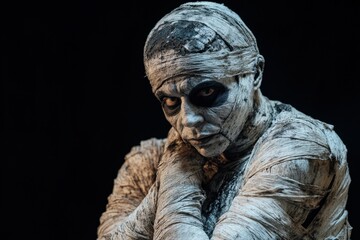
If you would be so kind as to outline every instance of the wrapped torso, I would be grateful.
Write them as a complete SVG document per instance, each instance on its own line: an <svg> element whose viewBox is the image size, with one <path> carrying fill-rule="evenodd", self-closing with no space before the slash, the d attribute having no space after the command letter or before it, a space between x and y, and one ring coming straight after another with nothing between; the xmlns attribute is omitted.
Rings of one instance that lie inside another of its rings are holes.
<svg viewBox="0 0 360 240"><path fill-rule="evenodd" d="M202 216L203 230L207 239L350 239L351 229L346 208L350 179L346 156L347 152L346 147L330 125L317 120L303 114L292 107L278 102L271 102L277 111L270 126L251 148L234 156L224 164L218 166L216 174L204 184L205 200L202 207ZM155 239L153 226L157 205L156 174L168 139L151 138L132 148L128 154L114 182L113 190L109 197L105 212L101 216L98 231L99 239ZM180 239L188 239L187 235Z"/></svg>

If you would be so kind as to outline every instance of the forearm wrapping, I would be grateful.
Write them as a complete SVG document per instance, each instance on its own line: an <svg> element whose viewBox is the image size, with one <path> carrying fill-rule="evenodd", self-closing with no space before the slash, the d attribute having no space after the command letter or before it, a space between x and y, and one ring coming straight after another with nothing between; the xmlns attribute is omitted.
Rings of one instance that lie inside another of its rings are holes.
<svg viewBox="0 0 360 240"><path fill-rule="evenodd" d="M200 239L209 239L204 231L201 216L201 210L202 204L205 198L205 195L201 187L203 177L202 164L203 166L202 158L197 154L188 154L192 150L187 149L174 155L171 154L171 151L164 154L165 161L159 165L159 174L157 180L159 183L158 206L154 226L154 239Z"/></svg>

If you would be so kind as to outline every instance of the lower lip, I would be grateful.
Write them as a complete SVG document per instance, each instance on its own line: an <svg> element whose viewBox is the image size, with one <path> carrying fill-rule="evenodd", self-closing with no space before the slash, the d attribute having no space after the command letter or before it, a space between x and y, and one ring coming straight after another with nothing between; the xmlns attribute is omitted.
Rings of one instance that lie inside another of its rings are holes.
<svg viewBox="0 0 360 240"><path fill-rule="evenodd" d="M214 135L210 135L210 136L196 140L195 139L191 140L190 139L190 143L198 145L204 145L210 142Z"/></svg>

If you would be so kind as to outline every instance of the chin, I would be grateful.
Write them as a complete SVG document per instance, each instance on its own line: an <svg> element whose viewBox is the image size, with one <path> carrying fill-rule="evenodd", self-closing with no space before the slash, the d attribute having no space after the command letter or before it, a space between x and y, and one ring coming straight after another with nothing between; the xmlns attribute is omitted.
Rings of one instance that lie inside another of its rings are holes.
<svg viewBox="0 0 360 240"><path fill-rule="evenodd" d="M226 138L220 135L219 140L205 145L193 145L193 146L198 152L200 154L204 157L208 158L215 157L220 155L227 149L230 144L230 141Z"/></svg>

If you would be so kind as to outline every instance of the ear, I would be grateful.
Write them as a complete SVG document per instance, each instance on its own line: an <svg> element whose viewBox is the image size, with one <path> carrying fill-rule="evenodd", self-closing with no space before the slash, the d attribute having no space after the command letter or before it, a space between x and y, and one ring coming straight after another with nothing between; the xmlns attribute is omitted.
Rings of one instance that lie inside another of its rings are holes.
<svg viewBox="0 0 360 240"><path fill-rule="evenodd" d="M254 84L254 90L258 90L260 88L262 80L264 68L265 61L263 57L264 56L259 55L257 58L257 62L254 67L255 68L255 72L253 86Z"/></svg>

